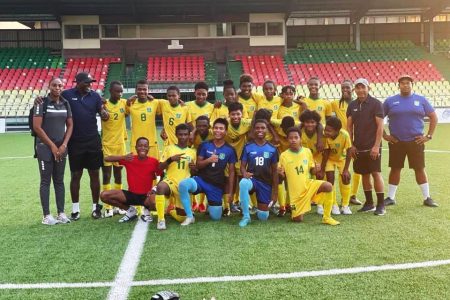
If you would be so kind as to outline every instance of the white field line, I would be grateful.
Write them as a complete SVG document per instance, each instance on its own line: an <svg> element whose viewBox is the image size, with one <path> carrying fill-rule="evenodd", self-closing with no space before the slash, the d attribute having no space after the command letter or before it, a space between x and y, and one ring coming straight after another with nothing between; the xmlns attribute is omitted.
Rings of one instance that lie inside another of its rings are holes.
<svg viewBox="0 0 450 300"><path fill-rule="evenodd" d="M33 156L20 156L16 157L0 157L0 160L9 160L22 159L26 159L33 158Z"/></svg>
<svg viewBox="0 0 450 300"><path fill-rule="evenodd" d="M237 282L259 280L293 279L311 277L330 276L350 274L366 273L383 271L402 270L437 267L439 266L450 265L450 259L445 260L427 261L422 262L398 264L391 264L376 266L357 267L349 268L311 271L294 272L290 273L266 274L247 275L235 276L201 277L152 280L131 282L130 286L152 286L177 285L199 283L230 282ZM0 284L0 290L9 289L44 289L67 288L86 288L113 287L117 286L117 277L115 282L71 283L47 283L25 284Z"/></svg>
<svg viewBox="0 0 450 300"><path fill-rule="evenodd" d="M107 299L114 300L118 300L127 299L132 285L133 281L143 250L146 239L149 226L149 222L144 222L139 219L134 229L126 251L119 267L116 277L108 294Z"/></svg>

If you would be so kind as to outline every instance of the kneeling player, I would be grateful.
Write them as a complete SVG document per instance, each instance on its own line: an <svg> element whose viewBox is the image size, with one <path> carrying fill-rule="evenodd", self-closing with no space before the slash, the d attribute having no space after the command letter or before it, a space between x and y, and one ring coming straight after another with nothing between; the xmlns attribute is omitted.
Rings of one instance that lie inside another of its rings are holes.
<svg viewBox="0 0 450 300"><path fill-rule="evenodd" d="M155 208L153 195L150 195L153 180L159 175L158 161L155 158L147 156L149 151L149 141L146 137L141 137L136 140L136 148L137 155L129 154L122 156L111 156L105 157L105 161L110 162L116 162L125 167L127 174L127 179L129 190L113 190L103 191L100 196L101 200L106 203L128 211L121 220L120 218L119 222L127 222L137 218L137 212L133 205L145 206L144 214L141 218L145 221L151 221L151 217L150 210Z"/></svg>
<svg viewBox="0 0 450 300"><path fill-rule="evenodd" d="M198 175L184 180L180 182L179 187L180 199L186 213L186 220L180 224L183 226L189 225L195 222L191 207L190 194L205 193L208 200L208 208L210 217L214 220L220 220L222 215L222 199L224 192L226 182L225 171L227 167L229 172L228 181L228 196L233 189L233 183L235 179L235 164L237 160L235 150L228 144L224 140L228 127L228 120L221 118L217 118L213 124L213 139L202 144L197 154L197 163ZM231 203L231 195L227 202Z"/></svg>
<svg viewBox="0 0 450 300"><path fill-rule="evenodd" d="M269 126L267 121L261 119L255 121L253 130L254 132L254 142L245 145L241 157L241 164L240 169L244 178L239 182L241 208L243 213L243 217L238 226L246 227L250 221L249 203L250 199L249 194L256 192L257 206L257 216L259 220L266 221L269 216L269 207L278 200L278 177L277 170L278 156L277 149L272 145L266 141L266 134Z"/></svg>
<svg viewBox="0 0 450 300"><path fill-rule="evenodd" d="M178 142L176 145L170 145L166 146L162 155L159 166L160 170L167 169L165 177L156 187L156 196L155 198L158 217L157 229L162 230L166 229L164 214L165 199L171 196L175 199L175 209L168 212L178 221L183 222L185 219L185 212L179 200L179 184L184 178L188 178L191 176L191 172L195 170L196 154L194 149L188 147L188 143L190 132L190 127L186 124L180 124L176 127L175 131Z"/></svg>
<svg viewBox="0 0 450 300"><path fill-rule="evenodd" d="M280 155L280 159L278 173L286 179L288 184L288 192L291 203L292 215L292 220L296 222L301 222L305 213L311 210L311 201L316 202L322 201L324 208L322 223L330 225L337 225L340 223L331 217L331 210L333 202L332 195L332 185L328 182L318 180L310 179L310 172L312 175L315 171L315 163L311 151L307 148L301 147L301 132L299 128L289 128L287 136L289 143L289 149L284 152Z"/></svg>

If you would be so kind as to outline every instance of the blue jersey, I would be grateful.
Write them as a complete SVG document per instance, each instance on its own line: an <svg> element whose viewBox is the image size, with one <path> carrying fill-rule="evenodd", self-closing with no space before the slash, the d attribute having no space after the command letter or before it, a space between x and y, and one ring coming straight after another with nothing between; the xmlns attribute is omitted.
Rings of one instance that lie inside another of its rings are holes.
<svg viewBox="0 0 450 300"><path fill-rule="evenodd" d="M267 142L263 145L258 145L253 142L245 145L241 157L241 161L248 163L246 168L247 172L253 173L253 177L261 181L270 185L272 184L272 165L277 164L278 160L278 153L276 148L271 144Z"/></svg>
<svg viewBox="0 0 450 300"><path fill-rule="evenodd" d="M218 155L219 160L215 163L211 163L204 168L199 170L198 175L200 177L205 181L209 183L222 189L223 190L226 184L225 179L225 171L228 164L234 164L237 160L237 156L235 150L230 145L226 143L220 147L216 147L213 141L207 141L202 143L200 148L198 150L197 155L201 158L206 159L210 157L214 154Z"/></svg>
<svg viewBox="0 0 450 300"><path fill-rule="evenodd" d="M390 134L392 135L401 141L413 141L415 137L423 135L424 123L424 117L435 111L427 99L423 96L415 94L408 96L401 96L400 94L393 96L386 99L383 105L385 114L388 118Z"/></svg>

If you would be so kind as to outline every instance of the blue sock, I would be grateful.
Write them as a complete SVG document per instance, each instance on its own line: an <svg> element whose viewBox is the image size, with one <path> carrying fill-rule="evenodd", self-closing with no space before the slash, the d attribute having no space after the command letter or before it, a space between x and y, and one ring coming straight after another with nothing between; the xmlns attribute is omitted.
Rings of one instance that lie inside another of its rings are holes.
<svg viewBox="0 0 450 300"><path fill-rule="evenodd" d="M184 208L187 217L192 218L193 218L193 213L191 208L191 204L190 193L194 193L197 189L197 185L196 181L192 178L188 178L180 182L179 187L180 200Z"/></svg>
<svg viewBox="0 0 450 300"><path fill-rule="evenodd" d="M243 178L239 183L239 193L240 203L244 219L245 218L251 219L250 218L249 207L250 200L250 196L249 194L253 187L252 181L249 179Z"/></svg>
<svg viewBox="0 0 450 300"><path fill-rule="evenodd" d="M208 208L210 216L212 220L217 221L221 219L222 213L222 206L214 206L208 205Z"/></svg>
<svg viewBox="0 0 450 300"><path fill-rule="evenodd" d="M258 209L257 212L257 218L261 221L267 221L269 216L269 211L262 211Z"/></svg>

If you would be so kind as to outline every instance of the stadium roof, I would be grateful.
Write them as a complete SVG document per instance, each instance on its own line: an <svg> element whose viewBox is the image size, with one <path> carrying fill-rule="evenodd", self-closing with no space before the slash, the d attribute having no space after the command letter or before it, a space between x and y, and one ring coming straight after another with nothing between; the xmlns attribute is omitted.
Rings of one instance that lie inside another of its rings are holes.
<svg viewBox="0 0 450 300"><path fill-rule="evenodd" d="M418 14L422 15L424 20L429 20L450 6L450 0L378 0L374 1L362 0L230 0L224 1L214 0L75 0L0 0L0 20L11 21L22 21L57 20L64 15L114 15L144 17L150 18L156 16L209 16L245 13L285 13L287 17L350 16L353 21L366 15L403 15Z"/></svg>

